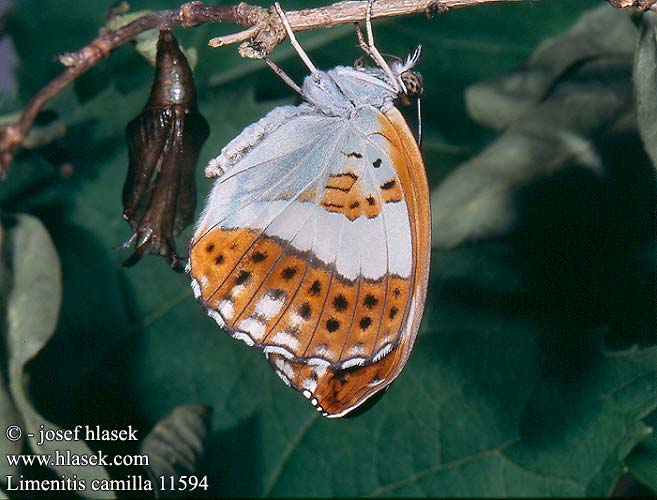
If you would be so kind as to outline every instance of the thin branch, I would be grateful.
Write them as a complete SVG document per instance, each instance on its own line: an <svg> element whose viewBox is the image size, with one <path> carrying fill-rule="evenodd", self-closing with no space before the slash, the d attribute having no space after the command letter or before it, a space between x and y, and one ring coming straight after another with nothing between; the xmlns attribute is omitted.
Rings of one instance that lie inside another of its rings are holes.
<svg viewBox="0 0 657 500"><path fill-rule="evenodd" d="M68 68L46 85L30 100L19 120L0 130L0 176L4 176L17 150L25 139L37 115L46 103L76 79L109 55L112 51L133 39L139 34L150 29L171 29L178 26L189 28L206 23L227 22L246 28L247 30L211 41L212 46L243 42L238 51L243 57L264 58L285 39L285 32L278 16L272 8L268 9L243 3L233 6L205 6L199 1L185 3L179 10L164 10L150 13L116 30L102 29L98 37L77 52L64 54L59 59ZM364 20L368 1L345 1L324 7L286 12L287 16L294 31L300 31L331 27ZM496 2L514 2L523 0L378 0L373 10L373 18L425 13L429 16L452 9Z"/></svg>
<svg viewBox="0 0 657 500"><path fill-rule="evenodd" d="M295 32L334 27L339 25L357 22L365 19L368 1L342 1L328 6L294 11L286 11L286 16ZM260 20L258 24L244 31L226 36L210 39L209 46L216 47L252 40L247 46L240 47L240 52L243 57L263 58L267 56L275 46L285 40L285 32L282 27L278 14L273 9L269 9L267 17ZM429 16L449 10L459 8L494 2L517 2L523 0L377 0L373 7L372 18L380 18L424 13Z"/></svg>

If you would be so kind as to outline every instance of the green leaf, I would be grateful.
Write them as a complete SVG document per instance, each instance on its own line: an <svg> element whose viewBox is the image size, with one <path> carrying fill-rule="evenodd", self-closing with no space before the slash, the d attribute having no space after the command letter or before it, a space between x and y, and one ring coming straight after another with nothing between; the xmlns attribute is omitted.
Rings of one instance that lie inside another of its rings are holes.
<svg viewBox="0 0 657 500"><path fill-rule="evenodd" d="M24 435L30 433L35 436L27 440L32 451L39 454L52 454L61 447L60 443L52 441L39 444L39 429L62 430L59 426L50 422L40 414L31 400L28 387L31 373L26 365L42 350L52 335L56 325L61 298L61 278L58 256L47 232L38 220L30 216L22 215L16 217L4 216L1 221L4 230L3 261L3 272L5 276L6 312L6 327L4 335L7 344L9 386L16 408L19 412ZM107 475L102 466L86 467L52 464L51 466L57 474L79 478L89 482L93 479L108 479ZM65 446L72 454L89 455L92 451L81 441L72 441ZM98 494L88 491L85 497L96 498Z"/></svg>
<svg viewBox="0 0 657 500"><path fill-rule="evenodd" d="M632 452L627 458L625 462L631 474L646 486L653 491L657 491L657 435L655 432L655 426L657 426L657 413L654 413L646 419L646 423L650 426L650 435L645 438Z"/></svg>
<svg viewBox="0 0 657 500"><path fill-rule="evenodd" d="M4 369L0 374L0 429L7 429L9 426L22 424L20 415L12 399L6 379ZM18 472L18 468L10 465L6 460L0 463L0 484L6 485L6 477L10 475L16 475ZM3 448L7 454L18 454L22 451L23 445L23 439L16 441L11 441L7 440ZM0 268L0 279L3 289L11 282L11 277L10 270L4 264ZM0 225L0 254L4 254L4 233ZM3 293L3 308L6 294ZM4 321L6 315L2 315Z"/></svg>
<svg viewBox="0 0 657 500"><path fill-rule="evenodd" d="M508 300L515 295L522 297L522 291L507 280L509 253L507 246L479 246L468 251L435 254L428 311L423 331L405 373L379 403L366 414L340 422L328 421L311 413L305 401L279 383L259 356L218 333L211 321L193 317L193 304L185 301L146 327L141 357L147 365L161 364L162 368L154 371L137 370L134 374L146 384L139 392L144 395L165 387L168 395L149 404L165 407L181 400L173 395L191 391L197 399L215 404L219 432L214 445L218 455L207 469L228 478L212 492L232 496L474 496L607 495L621 470L621 459L645 433L639 418L646 407L654 407L656 349L606 354L601 347L599 334L583 331L559 332L545 324L505 317L515 309L526 307L522 300ZM180 336L177 325L186 318L185 349L173 353L168 346ZM477 308L480 288L492 304L493 312ZM461 304L469 292L474 304ZM506 309L495 315L495 307L506 303ZM482 283L469 283L478 274Z"/></svg>
<svg viewBox="0 0 657 500"><path fill-rule="evenodd" d="M635 55L634 66L634 81L637 104L637 118L640 134L646 149L653 163L657 167L657 14L648 11L643 17L638 45Z"/></svg>
<svg viewBox="0 0 657 500"><path fill-rule="evenodd" d="M157 45L159 34L159 30L153 29L141 33L135 37L134 42L135 50L143 57L154 67L156 63ZM138 19L151 11L141 11L137 12L132 12L124 14L116 14L107 22L106 27L110 30L116 30ZM188 50L183 47L180 47L187 58L191 68L194 69L198 61L198 54L195 48Z"/></svg>
<svg viewBox="0 0 657 500"><path fill-rule="evenodd" d="M600 58L621 58L627 60L632 57L637 31L625 12L605 4L584 13L575 24L566 32L541 43L524 68L493 80L474 84L466 89L466 104L469 114L478 122L496 129L503 129L530 111L553 91L555 86L580 64Z"/></svg>
<svg viewBox="0 0 657 500"><path fill-rule="evenodd" d="M31 128L26 138L23 143L23 147L27 149L32 149L46 145L62 137L67 133L64 125L60 122L56 120L43 126L37 125ZM15 122L20 118L20 111L6 115L0 116L0 128Z"/></svg>
<svg viewBox="0 0 657 500"><path fill-rule="evenodd" d="M12 4L6 20L6 30L10 33L18 55L18 65L19 91L23 99L27 99L51 78L63 70L63 66L55 61L54 56L67 52L73 52L96 36L98 28L103 25L103 21L107 8L107 4L101 6L102 2L92 1L77 5L62 3L53 4L45 8L43 3L36 0L28 0ZM72 24L76 26L75 30L69 29Z"/></svg>
<svg viewBox="0 0 657 500"><path fill-rule="evenodd" d="M22 389L23 371L24 367L44 346L52 334L56 324L60 303L61 278L57 254L47 233L38 220L28 216L3 217L4 237L4 267L8 276L6 282L9 286L7 291L6 338L9 355L9 370L12 392L20 394L17 399L20 407L27 403Z"/></svg>
<svg viewBox="0 0 657 500"><path fill-rule="evenodd" d="M468 89L469 110L475 119L496 128L510 127L488 147L453 171L432 193L433 245L438 248L450 248L467 241L504 234L522 222L519 199L528 186L567 168L585 168L601 176L602 166L596 143L619 127L634 111L628 79L636 31L622 11L604 5L582 16L572 29L540 47L531 59L528 68L490 82L479 83ZM580 47L575 52L568 47Z"/></svg>

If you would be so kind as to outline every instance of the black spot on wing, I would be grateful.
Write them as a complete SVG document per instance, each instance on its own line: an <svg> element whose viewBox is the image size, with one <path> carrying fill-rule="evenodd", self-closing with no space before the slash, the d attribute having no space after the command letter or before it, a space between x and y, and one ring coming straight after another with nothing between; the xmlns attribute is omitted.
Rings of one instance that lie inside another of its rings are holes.
<svg viewBox="0 0 657 500"><path fill-rule="evenodd" d="M319 280L315 280L309 289L309 293L311 296L315 296L319 295L320 292L321 294L321 284Z"/></svg>
<svg viewBox="0 0 657 500"><path fill-rule="evenodd" d="M280 300L285 299L285 298L287 294L285 290L281 289L270 289L266 294L274 300Z"/></svg>
<svg viewBox="0 0 657 500"><path fill-rule="evenodd" d="M334 298L333 303L334 307L336 311L341 312L346 310L348 306L348 302L343 294L339 294Z"/></svg>
<svg viewBox="0 0 657 500"><path fill-rule="evenodd" d="M264 253L260 251L257 251L252 255L251 260L255 263L259 263L265 260L267 257L266 253Z"/></svg>
<svg viewBox="0 0 657 500"><path fill-rule="evenodd" d="M309 304L307 302L302 304L302 305L298 307L297 312L301 318L306 319L306 320L311 317L312 311Z"/></svg>
<svg viewBox="0 0 657 500"><path fill-rule="evenodd" d="M349 177L354 181L358 180L358 177L355 173L351 172L343 172L341 173L333 174L329 174L329 178L334 178Z"/></svg>
<svg viewBox="0 0 657 500"><path fill-rule="evenodd" d="M243 270L240 273L237 277L235 281L235 283L237 286L241 285L245 283L249 280L251 276L251 272Z"/></svg>
<svg viewBox="0 0 657 500"><path fill-rule="evenodd" d="M340 328L340 322L334 318L329 318L326 323L326 327L329 333L332 333L336 331Z"/></svg>
<svg viewBox="0 0 657 500"><path fill-rule="evenodd" d="M366 308L371 309L374 307L378 304L378 300L375 296L371 294L366 294L365 298L363 303Z"/></svg>
<svg viewBox="0 0 657 500"><path fill-rule="evenodd" d="M281 273L281 278L282 276L283 280L288 281L292 279L295 275L297 271L297 267L286 267Z"/></svg>

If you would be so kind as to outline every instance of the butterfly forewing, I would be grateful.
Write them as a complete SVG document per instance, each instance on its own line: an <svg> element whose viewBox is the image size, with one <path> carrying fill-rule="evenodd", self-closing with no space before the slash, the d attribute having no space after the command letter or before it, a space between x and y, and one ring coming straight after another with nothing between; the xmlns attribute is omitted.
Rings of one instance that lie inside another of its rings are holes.
<svg viewBox="0 0 657 500"><path fill-rule="evenodd" d="M277 145L272 138L257 144L219 178L193 238L190 253L190 271L198 298L213 317L236 337L265 351L278 374L286 382L312 399L328 414L339 416L351 410L396 378L409 355L422 311L428 271L428 191L421 155L399 111L393 109L385 114L368 106L349 122L337 120L327 128L327 118L318 121L305 116L279 127L273 135L303 137L303 143Z"/></svg>

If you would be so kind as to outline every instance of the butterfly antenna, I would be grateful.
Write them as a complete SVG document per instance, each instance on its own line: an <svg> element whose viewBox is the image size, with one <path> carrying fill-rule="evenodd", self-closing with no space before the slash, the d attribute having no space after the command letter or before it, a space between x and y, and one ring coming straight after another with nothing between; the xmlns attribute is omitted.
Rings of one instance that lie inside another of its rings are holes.
<svg viewBox="0 0 657 500"><path fill-rule="evenodd" d="M359 25L357 25L357 34L361 48L365 51L386 74L391 79L393 86L397 92L407 92L404 83L400 80L399 76L394 73L384 58L375 45L371 19L374 0L368 0L365 24L366 24L367 42L366 44L364 40Z"/></svg>
<svg viewBox="0 0 657 500"><path fill-rule="evenodd" d="M413 53L407 57L402 66L400 73L402 73L411 69L417 64L422 54L422 46L423 45L419 44Z"/></svg>
<svg viewBox="0 0 657 500"><path fill-rule="evenodd" d="M300 45L297 40L288 19L287 18L279 3L277 1L274 5L277 12L285 28L291 44L312 74L317 75L319 72L310 59L307 54Z"/></svg>

